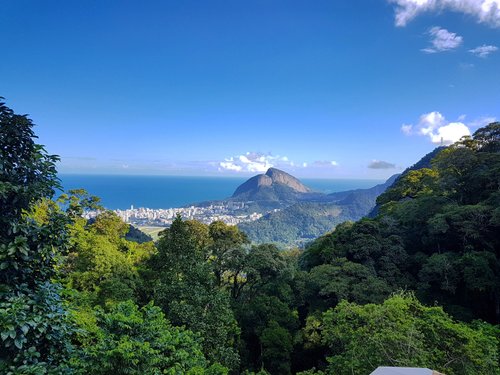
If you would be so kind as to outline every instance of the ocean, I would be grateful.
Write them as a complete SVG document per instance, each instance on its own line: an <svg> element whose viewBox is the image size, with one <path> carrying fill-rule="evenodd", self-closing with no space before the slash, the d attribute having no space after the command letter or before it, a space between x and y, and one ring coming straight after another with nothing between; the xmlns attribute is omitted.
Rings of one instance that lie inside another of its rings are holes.
<svg viewBox="0 0 500 375"><path fill-rule="evenodd" d="M64 190L83 188L91 194L101 198L101 202L107 209L124 209L132 207L165 208L181 207L187 205L209 200L217 200L230 197L238 186L249 178L247 177L197 177L175 176L140 176L118 175L89 175L59 174ZM329 193L360 188L368 188L383 182L382 180L350 179L300 179L303 183L312 189L320 192Z"/></svg>

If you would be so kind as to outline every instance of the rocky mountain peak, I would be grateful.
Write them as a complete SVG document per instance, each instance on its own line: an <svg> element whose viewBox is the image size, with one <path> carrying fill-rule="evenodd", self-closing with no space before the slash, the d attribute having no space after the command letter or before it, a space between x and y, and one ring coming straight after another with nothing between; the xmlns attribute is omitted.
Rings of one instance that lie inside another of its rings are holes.
<svg viewBox="0 0 500 375"><path fill-rule="evenodd" d="M269 168L265 175L270 177L273 183L277 183L281 184L286 185L294 190L298 192L305 193L312 191L303 184L295 177L281 170L274 168Z"/></svg>
<svg viewBox="0 0 500 375"><path fill-rule="evenodd" d="M274 168L270 168L265 172L267 173L254 176L238 187L233 195L235 197L243 195L250 196L256 196L263 190L273 190L280 189L280 195L282 195L281 190L285 189L293 193L309 193L311 190L303 184L295 177L281 170Z"/></svg>

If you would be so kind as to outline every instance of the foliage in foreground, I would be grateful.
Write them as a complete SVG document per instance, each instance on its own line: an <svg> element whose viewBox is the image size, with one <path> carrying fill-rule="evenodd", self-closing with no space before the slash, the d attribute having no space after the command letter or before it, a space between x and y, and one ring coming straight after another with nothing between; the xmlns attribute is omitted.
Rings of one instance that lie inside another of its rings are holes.
<svg viewBox="0 0 500 375"><path fill-rule="evenodd" d="M166 320L160 308L155 306L151 303L139 309L132 301L118 303L107 312L101 308L97 308L95 314L89 314L86 319L80 314L79 319L83 330L79 338L82 349L80 357L73 362L79 373L86 374L160 374L179 375L184 374L199 375L203 374L212 375L220 375L227 374L227 370L218 364L209 366L202 352L198 337L191 332L182 328L174 327Z"/></svg>
<svg viewBox="0 0 500 375"><path fill-rule="evenodd" d="M498 255L500 250L500 159L500 123L494 123L477 131L473 136L442 150L432 159L430 167L410 171L402 176L393 186L377 199L380 205L379 214L375 219L364 219L355 223L345 223L337 227L335 231L318 239L308 247L301 259L302 268L309 271L316 281L318 293L314 303L328 307L333 307L344 298L357 303L379 302L391 292L401 289L414 290L422 301L431 304L436 301L456 317L464 320L481 319L494 323L500 322L500 272Z"/></svg>
<svg viewBox="0 0 500 375"><path fill-rule="evenodd" d="M56 267L61 255L65 253L68 245L67 218L57 207L49 206L44 222L37 222L30 214L31 208L46 198L50 198L58 184L55 165L58 158L45 152L44 148L36 143L31 120L25 116L17 115L0 101L0 305L0 373L63 373L68 371L67 362L71 353L70 336L72 329L67 318L67 312L60 297L60 286L52 281L56 274Z"/></svg>
<svg viewBox="0 0 500 375"><path fill-rule="evenodd" d="M324 315L321 335L323 344L328 348L328 373L337 374L368 374L379 366L425 367L450 375L457 374L499 374L498 361L498 331L490 326L479 322L469 325L455 321L439 307L425 307L412 294L398 294L389 298L381 304L360 305L343 301L334 309L327 311Z"/></svg>
<svg viewBox="0 0 500 375"><path fill-rule="evenodd" d="M431 367L449 374L498 374L498 328L475 319L498 323L500 196L500 124L493 124L434 156L432 163L405 173L390 190L379 198L380 214L376 218L341 224L335 231L317 240L302 253L297 250L283 252L273 245L252 246L239 229L217 221L209 225L177 218L171 227L163 232L158 243L137 244L126 240L127 225L110 212L101 212L93 222L82 218L84 208L98 202L83 191L74 191L56 203L49 199L57 185L54 165L55 159L33 142L32 122L24 116L16 116L1 103L0 174L0 372L16 374L72 373L119 374L259 374L288 375L296 372L337 374L368 373L379 365L410 365ZM423 306L419 300L431 305L437 301L444 308ZM415 294L392 294L400 290L415 290Z"/></svg>

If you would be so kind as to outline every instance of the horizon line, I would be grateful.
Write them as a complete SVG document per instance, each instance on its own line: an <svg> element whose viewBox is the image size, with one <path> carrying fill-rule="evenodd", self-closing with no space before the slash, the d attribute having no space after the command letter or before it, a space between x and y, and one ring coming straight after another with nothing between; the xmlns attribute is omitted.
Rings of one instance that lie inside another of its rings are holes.
<svg viewBox="0 0 500 375"><path fill-rule="evenodd" d="M239 175L213 175L205 174L195 175L173 174L147 174L135 173L131 174L117 173L105 173L97 172L99 173L83 172L57 172L57 176L61 176L65 175L70 176L104 176L108 177L112 176L123 177L173 177L196 178L226 178L239 179L250 178L262 173ZM385 181L389 178L374 178L352 177L299 177L293 176L300 179L311 180L354 180L377 181Z"/></svg>

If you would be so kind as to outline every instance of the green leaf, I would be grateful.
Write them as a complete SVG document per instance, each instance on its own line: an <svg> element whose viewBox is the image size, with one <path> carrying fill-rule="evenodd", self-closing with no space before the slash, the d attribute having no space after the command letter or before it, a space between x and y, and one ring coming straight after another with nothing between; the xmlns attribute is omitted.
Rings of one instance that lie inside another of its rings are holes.
<svg viewBox="0 0 500 375"><path fill-rule="evenodd" d="M21 327L21 331L22 331L25 336L29 330L29 326L28 325L24 325Z"/></svg>
<svg viewBox="0 0 500 375"><path fill-rule="evenodd" d="M14 339L14 344L18 349L22 349L23 344L22 343L20 339L16 339L15 341Z"/></svg>

